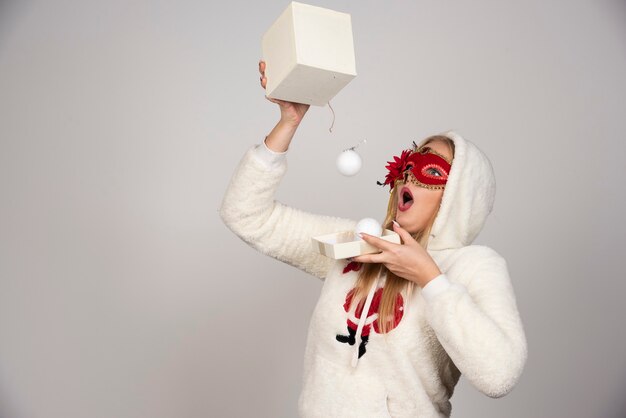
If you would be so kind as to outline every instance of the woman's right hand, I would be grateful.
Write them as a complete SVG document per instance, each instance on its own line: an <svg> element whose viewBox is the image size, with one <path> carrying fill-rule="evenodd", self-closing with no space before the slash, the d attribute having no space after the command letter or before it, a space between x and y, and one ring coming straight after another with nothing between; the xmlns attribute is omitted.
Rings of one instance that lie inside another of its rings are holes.
<svg viewBox="0 0 626 418"><path fill-rule="evenodd" d="M280 106L281 116L281 122L289 124L293 126L298 126L311 105L307 104L296 103L278 99L271 98L264 96L270 101L276 103ZM260 79L261 85L264 89L266 88L267 80L265 76L265 69L266 65L265 61L261 60L259 62L259 71L261 74Z"/></svg>

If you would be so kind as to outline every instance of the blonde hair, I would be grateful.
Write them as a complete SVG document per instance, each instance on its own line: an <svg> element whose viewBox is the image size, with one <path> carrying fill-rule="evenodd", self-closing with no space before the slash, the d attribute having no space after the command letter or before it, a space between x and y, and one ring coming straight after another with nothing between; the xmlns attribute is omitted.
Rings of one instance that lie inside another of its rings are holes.
<svg viewBox="0 0 626 418"><path fill-rule="evenodd" d="M389 270L381 263L363 263L358 273L358 277L356 282L351 304L358 300L360 306L364 305L364 300L369 290L378 276L386 272L387 277L383 290L378 313L378 328L383 335L394 327L394 316L397 294L405 292L405 304L411 297L415 283L398 276ZM397 212L397 188L395 184L391 191L386 215L382 224L382 228L393 230L392 224ZM423 248L427 249L428 238L438 211L437 210L425 228L411 235ZM445 135L433 135L423 140L417 147L417 149L433 141L439 140L445 142L449 147L454 159L454 142ZM360 314L367 316L367 311ZM388 318L386 322L382 320Z"/></svg>

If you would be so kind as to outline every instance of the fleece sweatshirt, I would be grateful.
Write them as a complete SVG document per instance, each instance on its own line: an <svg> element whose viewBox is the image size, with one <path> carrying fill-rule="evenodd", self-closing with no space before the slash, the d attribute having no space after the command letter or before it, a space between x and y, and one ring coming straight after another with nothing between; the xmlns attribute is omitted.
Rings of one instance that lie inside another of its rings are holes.
<svg viewBox="0 0 626 418"><path fill-rule="evenodd" d="M352 417L367 418L450 417L452 409L450 399L461 374L479 391L492 398L502 397L511 391L519 379L527 358L527 343L506 261L491 247L472 244L492 209L495 196L495 176L490 162L480 149L454 131L442 133L455 141L455 154L440 208L429 237L427 251L443 273L421 288L417 285L411 295L398 292L394 328L384 336L379 333L376 321L378 305L386 277L382 275L373 285L364 304L348 310L359 267L346 261L328 258L312 250L312 237L356 228L357 220L310 213L275 200L275 193L287 169L287 151L280 153L269 150L264 141L249 148L234 171L219 210L222 220L239 238L256 250L308 273L324 282L310 321L304 354L302 388L298 400L299 417Z"/></svg>

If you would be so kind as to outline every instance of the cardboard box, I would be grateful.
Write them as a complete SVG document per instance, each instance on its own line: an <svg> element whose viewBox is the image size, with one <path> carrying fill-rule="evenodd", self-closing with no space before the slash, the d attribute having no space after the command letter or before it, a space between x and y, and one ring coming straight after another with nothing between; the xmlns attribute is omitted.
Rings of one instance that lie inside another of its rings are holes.
<svg viewBox="0 0 626 418"><path fill-rule="evenodd" d="M321 254L334 259L344 259L350 257L366 254L377 253L382 250L368 243L364 240L355 240L354 231L350 230L336 233L313 237L312 242L313 249ZM401 243L400 236L395 232L389 229L385 229L381 238L387 241L399 244Z"/></svg>
<svg viewBox="0 0 626 418"><path fill-rule="evenodd" d="M262 37L262 58L266 63L265 75L267 79L266 92L267 97L302 103L323 106L356 76L355 59L351 20L350 14L292 1Z"/></svg>

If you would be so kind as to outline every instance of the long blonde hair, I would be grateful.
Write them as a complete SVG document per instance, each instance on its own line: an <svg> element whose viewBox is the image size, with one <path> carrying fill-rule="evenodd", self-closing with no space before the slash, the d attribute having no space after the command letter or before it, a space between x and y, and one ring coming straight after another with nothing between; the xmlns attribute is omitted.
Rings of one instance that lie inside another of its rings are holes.
<svg viewBox="0 0 626 418"><path fill-rule="evenodd" d="M379 307L378 318L378 328L382 334L386 334L390 328L395 327L393 323L397 293L405 292L405 301L410 300L415 284L414 282L407 280L396 275L392 272L382 263L363 263L359 270L351 304L359 300L359 305L363 305L366 295L378 276L384 273L387 275ZM384 220L381 224L383 228L393 230L392 224L397 212L397 187L394 187L390 192L389 202L386 215ZM437 210L425 228L411 235L423 248L427 249L428 238L438 211ZM425 139L417 146L419 148L433 141L439 140L444 141L449 147L454 158L454 142L445 135L433 135ZM367 312L362 312L362 315L367 315ZM389 320L383 321L383 317Z"/></svg>

